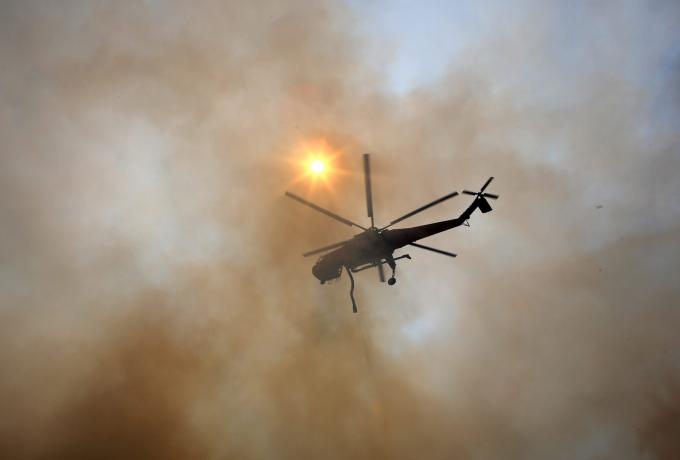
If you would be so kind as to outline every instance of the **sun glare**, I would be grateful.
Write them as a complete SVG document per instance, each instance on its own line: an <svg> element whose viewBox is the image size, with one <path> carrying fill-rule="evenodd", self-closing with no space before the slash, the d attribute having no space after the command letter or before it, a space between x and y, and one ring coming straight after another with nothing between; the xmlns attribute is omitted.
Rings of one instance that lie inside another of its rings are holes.
<svg viewBox="0 0 680 460"><path fill-rule="evenodd" d="M342 153L339 149L330 145L326 140L320 139L304 140L294 147L288 160L293 167L296 175L293 180L293 184L299 182L307 185L309 192L312 192L319 187L332 191L332 187L340 175L346 174L339 166L339 160Z"/></svg>
<svg viewBox="0 0 680 460"><path fill-rule="evenodd" d="M290 165L293 176L290 187L306 187L309 194L319 190L333 193L334 187L339 186L339 179L350 173L342 168L343 150L324 139L313 138L300 141L292 147L286 161Z"/></svg>
<svg viewBox="0 0 680 460"><path fill-rule="evenodd" d="M313 159L309 165L309 169L313 174L318 175L323 174L326 169L326 166L324 161L320 159Z"/></svg>

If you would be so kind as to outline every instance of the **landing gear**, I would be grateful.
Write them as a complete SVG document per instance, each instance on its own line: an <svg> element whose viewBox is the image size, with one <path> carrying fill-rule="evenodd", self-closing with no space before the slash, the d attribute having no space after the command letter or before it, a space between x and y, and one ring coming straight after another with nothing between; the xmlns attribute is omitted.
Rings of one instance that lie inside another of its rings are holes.
<svg viewBox="0 0 680 460"><path fill-rule="evenodd" d="M393 286L396 282L395 273L396 267L396 263L394 258L392 255L388 255L390 256L386 257L386 261L388 265L391 269L392 270L392 274L390 278L388 280L388 285Z"/></svg>
<svg viewBox="0 0 680 460"><path fill-rule="evenodd" d="M394 261L401 259L411 259L410 255L406 254L399 257L395 258L391 257L393 256L386 257L386 262L392 270L392 275L388 280L388 285L393 286L396 282L395 274L396 266L396 262Z"/></svg>
<svg viewBox="0 0 680 460"><path fill-rule="evenodd" d="M345 267L351 278L351 273L354 273L378 266L381 270L381 279L384 283L384 276L382 273L382 263L386 263L390 267L392 271L391 276L387 281L388 285L392 286L392 285L396 284L396 279L395 275L396 267L396 261L402 259L411 259L410 255L406 254L395 258L391 255L385 257L385 261L377 260L370 263L366 265L360 267L354 268Z"/></svg>

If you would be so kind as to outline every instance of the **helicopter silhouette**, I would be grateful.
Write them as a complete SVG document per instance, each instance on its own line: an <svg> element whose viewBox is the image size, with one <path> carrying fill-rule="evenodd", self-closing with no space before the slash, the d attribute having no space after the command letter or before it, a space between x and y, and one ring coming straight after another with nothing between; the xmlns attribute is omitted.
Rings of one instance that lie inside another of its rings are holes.
<svg viewBox="0 0 680 460"><path fill-rule="evenodd" d="M396 284L396 260L412 258L407 254L394 257L394 251L408 245L454 258L457 254L416 243L418 240L464 225L469 226L468 220L477 208L483 213L491 212L492 208L487 199L497 199L499 195L484 192L495 177L490 177L477 193L464 189L463 194L474 196L473 203L456 218L408 228L389 229L389 227L458 195L457 191L450 193L393 220L383 227L376 227L374 221L370 168L370 154L363 154L363 160L367 213L371 223L370 227L365 227L304 199L290 192L285 192L285 195L346 225L360 228L362 232L349 239L304 253L304 257L324 253L312 268L312 273L322 284L340 277L344 267L351 281L350 295L354 313L358 312L354 294L354 278L351 274L377 266L380 281L385 283L384 264L388 265L392 272L387 284L392 285Z"/></svg>

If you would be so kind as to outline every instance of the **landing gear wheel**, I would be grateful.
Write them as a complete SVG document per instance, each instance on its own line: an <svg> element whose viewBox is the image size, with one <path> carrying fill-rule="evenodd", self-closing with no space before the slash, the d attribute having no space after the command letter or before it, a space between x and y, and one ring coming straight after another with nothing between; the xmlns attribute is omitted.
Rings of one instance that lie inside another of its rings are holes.
<svg viewBox="0 0 680 460"><path fill-rule="evenodd" d="M392 277L388 279L388 283L390 286L395 284L396 282L396 278Z"/></svg>

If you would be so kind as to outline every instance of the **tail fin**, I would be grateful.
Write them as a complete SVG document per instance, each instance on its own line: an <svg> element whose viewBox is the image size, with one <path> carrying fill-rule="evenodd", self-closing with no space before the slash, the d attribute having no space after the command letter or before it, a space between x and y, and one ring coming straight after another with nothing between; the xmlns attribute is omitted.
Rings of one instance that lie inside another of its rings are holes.
<svg viewBox="0 0 680 460"><path fill-rule="evenodd" d="M478 200L477 206L481 211L482 213L486 213L492 211L492 208L490 204L487 199L483 197L480 197L476 199Z"/></svg>

